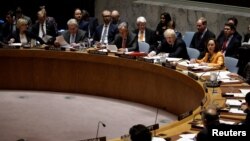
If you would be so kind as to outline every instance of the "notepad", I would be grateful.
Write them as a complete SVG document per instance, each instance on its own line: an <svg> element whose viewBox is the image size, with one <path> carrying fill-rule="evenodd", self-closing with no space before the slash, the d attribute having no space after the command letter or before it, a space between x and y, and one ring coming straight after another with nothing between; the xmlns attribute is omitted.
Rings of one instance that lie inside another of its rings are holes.
<svg viewBox="0 0 250 141"><path fill-rule="evenodd" d="M250 89L240 89L241 92L245 95L250 92Z"/></svg>
<svg viewBox="0 0 250 141"><path fill-rule="evenodd" d="M232 106L241 106L242 104L243 102L244 104L245 100L233 99L227 99L226 102L227 105Z"/></svg>
<svg viewBox="0 0 250 141"><path fill-rule="evenodd" d="M240 114L245 114L243 110L236 108L230 108L229 112L231 113Z"/></svg>

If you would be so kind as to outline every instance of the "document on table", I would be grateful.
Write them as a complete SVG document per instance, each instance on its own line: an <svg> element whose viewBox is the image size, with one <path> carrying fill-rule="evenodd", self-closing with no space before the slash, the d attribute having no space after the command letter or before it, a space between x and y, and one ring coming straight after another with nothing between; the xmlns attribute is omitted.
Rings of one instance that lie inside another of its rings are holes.
<svg viewBox="0 0 250 141"><path fill-rule="evenodd" d="M245 94L241 93L225 93L225 95L233 95L235 97L240 97L244 98L245 96Z"/></svg>
<svg viewBox="0 0 250 141"><path fill-rule="evenodd" d="M229 112L231 113L240 114L245 114L243 110L236 108L230 108Z"/></svg>
<svg viewBox="0 0 250 141"><path fill-rule="evenodd" d="M245 95L250 92L250 89L240 89L241 93L243 93Z"/></svg>
<svg viewBox="0 0 250 141"><path fill-rule="evenodd" d="M219 119L220 123L231 125L235 124L235 122L231 121L220 120Z"/></svg>
<svg viewBox="0 0 250 141"><path fill-rule="evenodd" d="M194 141L196 136L196 134L181 134L180 136L181 138L176 141Z"/></svg>
<svg viewBox="0 0 250 141"><path fill-rule="evenodd" d="M245 100L235 99L227 99L226 102L227 105L232 106L241 106L243 102L244 104L245 102Z"/></svg>

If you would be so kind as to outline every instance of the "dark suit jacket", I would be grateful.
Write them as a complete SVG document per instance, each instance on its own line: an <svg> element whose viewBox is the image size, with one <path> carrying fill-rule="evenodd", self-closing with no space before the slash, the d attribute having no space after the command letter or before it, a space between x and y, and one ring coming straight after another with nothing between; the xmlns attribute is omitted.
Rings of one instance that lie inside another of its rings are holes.
<svg viewBox="0 0 250 141"><path fill-rule="evenodd" d="M85 31L86 31L86 37L88 37L89 33L90 30L90 38L92 38L95 31L98 25L98 21L97 18L93 17L88 18L87 20L83 20L79 22L79 28Z"/></svg>
<svg viewBox="0 0 250 141"><path fill-rule="evenodd" d="M244 35L244 39L243 42L248 42L250 38L250 33L248 33Z"/></svg>
<svg viewBox="0 0 250 141"><path fill-rule="evenodd" d="M215 34L209 30L208 29L201 40L200 37L202 33L196 32L193 37L191 42L190 47L193 48L198 49L200 52L200 56L198 57L199 59L204 57L205 56L206 48L206 41L207 43L208 39L213 38L215 38Z"/></svg>
<svg viewBox="0 0 250 141"><path fill-rule="evenodd" d="M235 37L241 42L242 41L242 37L238 32L237 30L234 34ZM222 30L218 36L217 38L222 38L220 37L224 36L224 30Z"/></svg>
<svg viewBox="0 0 250 141"><path fill-rule="evenodd" d="M114 41L115 37L118 32L118 30L117 26L116 26L112 24L110 24L108 32L108 43L110 43ZM100 25L96 28L94 35L94 41L95 41L99 42L101 38L103 27L104 24Z"/></svg>
<svg viewBox="0 0 250 141"><path fill-rule="evenodd" d="M1 30L2 34L2 41L6 43L8 42L8 38L10 37L12 33L11 26L13 26L13 24L5 23L2 25L2 32Z"/></svg>
<svg viewBox="0 0 250 141"><path fill-rule="evenodd" d="M79 28L76 34L75 41L75 43L79 43L80 41L84 41L86 38L85 34L86 36L86 32L80 29ZM70 33L67 29L66 31L64 31L62 35L63 35L64 38L67 43L70 43Z"/></svg>
<svg viewBox="0 0 250 141"><path fill-rule="evenodd" d="M185 42L181 39L180 38L176 38L176 40L173 46L171 46L166 42L168 41L164 41L160 44L162 45L158 47L156 51L157 54L161 52L169 53L169 57L179 58L188 59L189 61L189 57L188 55L186 46Z"/></svg>
<svg viewBox="0 0 250 141"><path fill-rule="evenodd" d="M128 35L126 43L126 45L128 49L128 51L138 51L138 44L137 37L134 33L130 32ZM115 37L115 39L113 43L113 44L117 46L117 48L121 48L122 46L122 38L120 34L117 34Z"/></svg>
<svg viewBox="0 0 250 141"><path fill-rule="evenodd" d="M27 30L25 33L27 38L27 41L30 42L32 38L33 39L34 39L40 42L40 44L45 44L45 42L39 37L31 32ZM14 31L11 35L11 37L10 35L8 39L9 41L12 37L13 38L15 39L15 43L20 43L20 38L19 33L20 33L18 29L17 29L15 33Z"/></svg>
<svg viewBox="0 0 250 141"><path fill-rule="evenodd" d="M53 17L47 17L46 20L46 34L52 36L52 37L56 37L57 35L57 31L58 31L57 27L57 23L55 21ZM39 36L39 30L40 24L41 23L37 22L32 26L32 32L38 36Z"/></svg>
<svg viewBox="0 0 250 141"><path fill-rule="evenodd" d="M233 36L229 43L228 44L225 55L226 56L237 58L239 58L239 48L241 45L241 43L238 39L238 37L233 35ZM225 36L221 36L221 37L217 39L217 41L219 45L220 49L222 49L223 43L225 39Z"/></svg>
<svg viewBox="0 0 250 141"><path fill-rule="evenodd" d="M145 31L145 42L149 44L150 45L150 49L149 51L150 53L153 49L154 51L157 46L156 35L154 31L148 28L146 28ZM135 34L136 34L138 40L138 37L139 29L135 29L133 32Z"/></svg>

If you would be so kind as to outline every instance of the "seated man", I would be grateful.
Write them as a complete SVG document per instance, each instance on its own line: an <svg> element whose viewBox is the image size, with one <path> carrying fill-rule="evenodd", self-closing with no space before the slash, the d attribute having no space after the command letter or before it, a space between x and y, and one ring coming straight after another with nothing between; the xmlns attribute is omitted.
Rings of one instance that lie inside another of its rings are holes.
<svg viewBox="0 0 250 141"><path fill-rule="evenodd" d="M216 107L208 107L207 109L202 112L202 120L204 127L197 135L196 137L196 141L212 141L209 138L210 135L211 137L210 130L213 129L213 126L216 126L220 124L219 119L219 114Z"/></svg>
<svg viewBox="0 0 250 141"><path fill-rule="evenodd" d="M138 47L137 43L138 44L136 35L128 30L128 24L126 22L122 22L121 25L120 23L118 27L119 31L119 35L118 33L115 37L114 43L117 47L120 52L125 52L138 51Z"/></svg>
<svg viewBox="0 0 250 141"><path fill-rule="evenodd" d="M54 39L57 35L57 24L54 18L53 17L49 17L47 16L45 8L42 8L42 9L38 11L37 16L37 21L32 27L32 32L44 40L45 43L53 44L53 43L55 39Z"/></svg>
<svg viewBox="0 0 250 141"><path fill-rule="evenodd" d="M86 32L81 30L81 29L78 28L78 24L76 20L77 19L70 19L67 23L68 26L68 30L64 31L62 35L64 39L67 43L72 45L80 43L80 42L85 40L85 34ZM58 43L57 39L55 42Z"/></svg>
<svg viewBox="0 0 250 141"><path fill-rule="evenodd" d="M168 57L181 58L185 59L189 59L185 42L181 39L176 37L176 34L174 30L172 29L167 29L164 33L165 41L160 44L162 45L158 47L155 51L151 51L148 55L149 56L153 56L162 52L169 53Z"/></svg>
<svg viewBox="0 0 250 141"><path fill-rule="evenodd" d="M154 31L153 30L146 27L146 20L145 18L141 16L142 17L138 17L136 22L137 26L137 30L136 28L133 32L134 33L137 35L139 43L140 42L145 42L149 44L150 46L150 50L148 51L150 51L154 50L157 45L156 39L156 35Z"/></svg>
<svg viewBox="0 0 250 141"><path fill-rule="evenodd" d="M245 102L241 107L242 111L243 109L246 114L247 114L245 120L243 121L243 125L245 125L249 127L250 127L250 92L248 92L245 97L246 104Z"/></svg>

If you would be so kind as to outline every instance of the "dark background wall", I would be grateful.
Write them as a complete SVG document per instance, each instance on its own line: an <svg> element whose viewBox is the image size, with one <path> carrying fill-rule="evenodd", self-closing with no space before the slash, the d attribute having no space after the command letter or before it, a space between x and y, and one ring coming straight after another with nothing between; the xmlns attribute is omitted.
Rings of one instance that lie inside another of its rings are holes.
<svg viewBox="0 0 250 141"><path fill-rule="evenodd" d="M33 22L36 20L36 14L39 9L39 6L44 5L45 5L47 10L48 16L53 16L56 20L58 24L59 28L65 28L67 20L73 16L73 12L75 8L87 9L92 17L95 13L94 12L94 6L95 0L5 0L4 3L6 4L1 3L0 8L0 17L1 19L5 19L5 13L9 10L15 10L17 6L21 6L25 14L31 17Z"/></svg>

